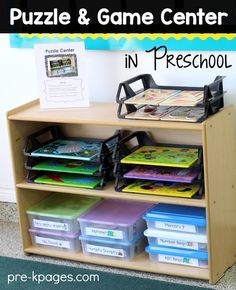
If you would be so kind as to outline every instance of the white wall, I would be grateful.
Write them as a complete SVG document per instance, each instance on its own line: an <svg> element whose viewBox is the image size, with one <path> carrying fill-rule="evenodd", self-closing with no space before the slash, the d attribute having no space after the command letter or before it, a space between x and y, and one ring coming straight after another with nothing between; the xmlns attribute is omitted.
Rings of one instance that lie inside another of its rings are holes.
<svg viewBox="0 0 236 290"><path fill-rule="evenodd" d="M228 92L225 99L225 104L236 103L236 77L236 52L227 52L229 61L233 66L229 69L197 69L189 68L187 69L165 68L165 63L160 61L157 72L153 68L153 60L151 56L144 52L138 52L139 60L139 65L137 69L124 69L124 55L128 52L116 51L87 51L87 60L89 80L89 87L90 97L92 101L108 101L115 102L115 98L117 87L119 82L141 73L151 73L159 85L178 85L201 86L212 81L216 75L224 75L228 77L225 80L225 88ZM0 82L1 86L0 93L0 134L1 138L0 147L0 201L15 201L13 186L12 170L10 162L11 158L8 147L5 112L10 109L33 99L37 97L37 83L35 66L34 51L31 49L11 49L9 46L8 34L0 34L0 53L1 57L0 66ZM213 52L203 52L206 57ZM200 52L191 52L194 54ZM223 52L214 52L217 54Z"/></svg>

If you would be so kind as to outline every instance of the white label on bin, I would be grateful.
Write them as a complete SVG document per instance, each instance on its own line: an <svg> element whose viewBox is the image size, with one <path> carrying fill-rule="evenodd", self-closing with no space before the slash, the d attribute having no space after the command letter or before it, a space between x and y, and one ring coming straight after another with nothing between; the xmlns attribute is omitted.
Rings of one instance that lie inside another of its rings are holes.
<svg viewBox="0 0 236 290"><path fill-rule="evenodd" d="M118 230L103 229L99 228L85 227L85 231L86 235L90 235L94 236L103 237L114 239L123 239L123 232Z"/></svg>
<svg viewBox="0 0 236 290"><path fill-rule="evenodd" d="M171 239L163 238L157 238L158 244L159 245L173 247L188 249L197 250L199 249L198 244L197 242L187 241Z"/></svg>
<svg viewBox="0 0 236 290"><path fill-rule="evenodd" d="M188 258L176 256L160 254L158 254L159 262L171 263L184 265L193 266L199 267L199 263L198 259L192 258Z"/></svg>
<svg viewBox="0 0 236 290"><path fill-rule="evenodd" d="M118 257L122 258L125 257L125 251L122 249L113 248L109 247L100 246L89 244L87 244L86 247L87 252L96 254L109 256Z"/></svg>
<svg viewBox="0 0 236 290"><path fill-rule="evenodd" d="M35 242L38 244L49 246L57 247L62 248L70 249L70 242L68 241L63 241L55 239L42 237L36 236L35 237Z"/></svg>
<svg viewBox="0 0 236 290"><path fill-rule="evenodd" d="M164 222L160 222L158 221L154 223L156 227L161 229L172 230L186 232L195 233L196 231L196 226L192 225L182 224L176 223Z"/></svg>
<svg viewBox="0 0 236 290"><path fill-rule="evenodd" d="M47 221L43 220L33 219L33 224L35 228L40 228L54 230L65 231L69 231L69 228L67 223L63 223L57 222Z"/></svg>

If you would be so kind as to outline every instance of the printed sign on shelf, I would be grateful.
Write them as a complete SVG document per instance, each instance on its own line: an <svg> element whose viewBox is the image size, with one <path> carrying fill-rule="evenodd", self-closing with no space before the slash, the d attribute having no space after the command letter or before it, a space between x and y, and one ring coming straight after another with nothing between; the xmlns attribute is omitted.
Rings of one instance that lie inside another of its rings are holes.
<svg viewBox="0 0 236 290"><path fill-rule="evenodd" d="M43 44L39 44L35 45L36 65L37 63L38 82L40 102L40 107L43 109L60 109L69 108L88 107L89 103L86 74L85 61L85 50L83 41L76 43L65 43Z"/></svg>

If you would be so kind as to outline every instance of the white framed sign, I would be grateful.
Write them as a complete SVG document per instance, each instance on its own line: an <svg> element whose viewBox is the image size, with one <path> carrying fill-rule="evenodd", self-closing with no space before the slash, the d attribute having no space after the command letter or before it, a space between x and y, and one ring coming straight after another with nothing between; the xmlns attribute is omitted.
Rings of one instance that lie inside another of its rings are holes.
<svg viewBox="0 0 236 290"><path fill-rule="evenodd" d="M35 45L35 51L38 80L40 107L43 109L61 109L68 108L89 107L89 102L87 80L85 62L85 53L84 42L79 42L75 43L63 43L41 44Z"/></svg>

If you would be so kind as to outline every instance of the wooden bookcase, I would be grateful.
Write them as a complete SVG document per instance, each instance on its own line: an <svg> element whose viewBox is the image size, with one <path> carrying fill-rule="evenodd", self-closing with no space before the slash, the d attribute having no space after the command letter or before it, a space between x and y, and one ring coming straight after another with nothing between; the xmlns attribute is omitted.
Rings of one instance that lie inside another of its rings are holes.
<svg viewBox="0 0 236 290"><path fill-rule="evenodd" d="M40 111L38 99L11 111L7 113L16 192L24 254L35 254L73 260L90 263L135 270L193 278L205 279L214 284L236 260L236 145L235 114L232 106L225 108L202 123L166 122L157 121L121 120L116 117L117 104L103 103L92 104L90 108L64 111ZM81 253L75 254L47 250L32 246L28 229L29 225L26 213L27 208L53 192L62 192L66 193L93 196L100 196L106 198L113 198L160 203L166 203L202 207L206 209L207 219L207 229L209 260L209 269L204 269L177 265L151 263L146 253L139 254L133 261L122 261L104 258L85 256ZM201 144L203 148L205 187L205 193L202 199L192 199L157 196L152 196L137 194L119 193L114 191L112 182L106 186L104 190L94 190L27 183L24 174L24 161L23 150L25 139L28 135L51 124L59 124L68 136L87 137L107 137L113 134L116 129L131 130L129 131L145 130L150 132L154 140L162 142L185 144Z"/></svg>

